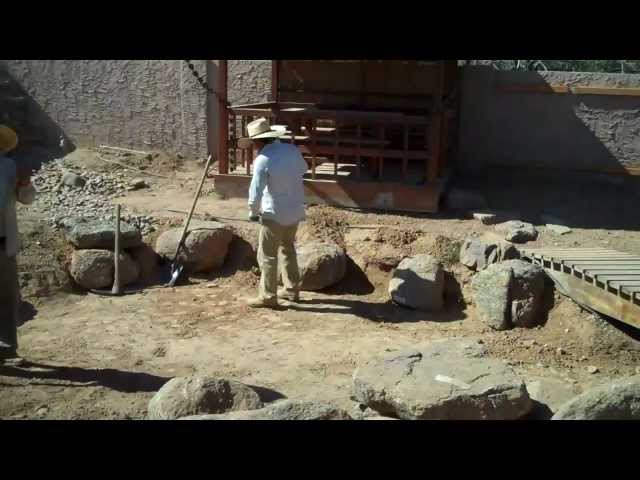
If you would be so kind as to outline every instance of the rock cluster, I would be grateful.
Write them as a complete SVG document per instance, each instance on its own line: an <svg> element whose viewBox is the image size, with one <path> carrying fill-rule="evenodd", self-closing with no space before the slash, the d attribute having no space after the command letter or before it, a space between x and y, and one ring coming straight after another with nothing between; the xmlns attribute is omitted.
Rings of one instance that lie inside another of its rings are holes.
<svg viewBox="0 0 640 480"><path fill-rule="evenodd" d="M126 172L120 171L99 173L88 171L72 172L65 169L64 159L58 159L43 165L33 177L32 181L38 192L38 205L47 212L48 223L55 231L64 227L65 219L78 217L90 219L96 219L113 223L113 200L121 196L136 185L140 185L140 179L136 179L133 183L128 180ZM155 230L153 217L146 215L135 215L125 211L122 215L122 219L138 228L143 236Z"/></svg>

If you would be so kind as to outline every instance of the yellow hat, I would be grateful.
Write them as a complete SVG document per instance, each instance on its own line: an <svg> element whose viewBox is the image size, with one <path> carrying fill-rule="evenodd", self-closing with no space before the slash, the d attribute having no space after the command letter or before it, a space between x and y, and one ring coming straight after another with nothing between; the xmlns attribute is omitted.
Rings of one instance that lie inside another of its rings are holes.
<svg viewBox="0 0 640 480"><path fill-rule="evenodd" d="M17 146L18 142L18 136L14 130L4 125L0 125L0 154L5 154L13 150Z"/></svg>

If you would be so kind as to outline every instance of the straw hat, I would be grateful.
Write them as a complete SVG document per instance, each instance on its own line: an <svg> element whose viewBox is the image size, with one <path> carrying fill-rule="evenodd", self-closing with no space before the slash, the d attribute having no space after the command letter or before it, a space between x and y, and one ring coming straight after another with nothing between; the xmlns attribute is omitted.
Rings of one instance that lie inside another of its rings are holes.
<svg viewBox="0 0 640 480"><path fill-rule="evenodd" d="M270 126L269 121L265 118L261 118L250 122L247 126L247 134L250 139L273 138L280 137L285 133L286 129L284 126L276 125L278 126Z"/></svg>
<svg viewBox="0 0 640 480"><path fill-rule="evenodd" d="M0 125L0 154L5 154L13 150L17 146L18 142L18 136L14 130L4 125Z"/></svg>

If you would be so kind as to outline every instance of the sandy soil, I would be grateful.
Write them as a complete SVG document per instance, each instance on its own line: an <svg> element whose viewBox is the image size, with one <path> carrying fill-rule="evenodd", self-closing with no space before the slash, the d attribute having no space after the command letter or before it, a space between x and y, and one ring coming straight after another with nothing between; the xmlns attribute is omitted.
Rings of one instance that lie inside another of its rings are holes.
<svg viewBox="0 0 640 480"><path fill-rule="evenodd" d="M476 319L469 295L470 272L455 262L457 247L466 236L494 229L474 220L449 216L416 216L366 213L316 206L308 209L309 219L301 229L300 239L316 236L332 238L344 245L351 259L346 279L330 291L302 294L302 302L277 311L253 311L244 306L245 299L255 294L257 279L251 248L257 237L257 227L242 221L229 221L240 235L223 270L174 288L150 287L141 293L119 297L106 297L35 285L28 273L43 266L63 269L69 251L60 236L41 226L42 213L36 205L19 209L25 247L20 258L23 281L23 325L19 328L21 354L34 365L27 369L0 367L0 418L87 419L142 419L151 396L171 377L196 373L230 377L261 388L265 398L326 399L351 410L350 379L356 365L372 356L441 337L477 337L483 340L491 354L512 364L524 376L549 376L571 382L578 391L612 377L634 373L640 363L640 342L582 310L570 300L557 295L546 325L535 329L493 332ZM448 266L447 309L437 314L415 312L390 304L385 288L394 265L403 255L421 252L435 254ZM166 209L188 210L199 173L196 166L167 162L148 168L173 178L147 177L152 189L132 192L120 201L136 212L155 215L160 229L180 224L181 216ZM636 231L575 228L569 235L555 236L543 232L534 245L605 246L640 254L640 234ZM245 201L220 199L208 188L196 211L215 217L245 219ZM107 168L86 151L74 153L74 160L88 167ZM588 374L587 365L598 366L599 374Z"/></svg>

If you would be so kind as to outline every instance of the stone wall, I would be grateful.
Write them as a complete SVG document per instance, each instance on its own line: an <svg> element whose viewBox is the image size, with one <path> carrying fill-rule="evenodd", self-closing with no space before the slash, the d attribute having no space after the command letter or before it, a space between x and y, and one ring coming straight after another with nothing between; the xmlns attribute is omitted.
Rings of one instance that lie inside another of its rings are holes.
<svg viewBox="0 0 640 480"><path fill-rule="evenodd" d="M103 144L140 149L158 149L201 157L206 154L206 95L182 60L5 60L0 62L0 120L18 129L22 140L21 149L45 148L57 155L76 146ZM493 166L609 171L640 168L640 97L541 93L502 93L498 87L505 85L547 85L640 87L640 75L551 72L516 72L498 71L489 67L465 67L461 69L462 85L458 170L464 173L479 173ZM270 91L271 60L231 60L229 64L229 96L232 104L265 101ZM197 69L205 74L205 61L194 61Z"/></svg>
<svg viewBox="0 0 640 480"><path fill-rule="evenodd" d="M0 60L0 87L4 80L10 88L0 91L0 111L7 117L4 121L24 131L24 139L28 142L53 148L63 131L71 144L78 146L91 146L101 144L140 149L161 149L193 156L204 156L207 150L206 139L206 95L183 60ZM229 62L229 95L232 102L248 102L264 100L270 91L271 61L234 60ZM8 105L2 100L18 96L24 97L24 102L29 103L31 110L25 117L35 117L34 110L41 110L39 117L48 117L49 122L38 121L28 125L21 125L20 107ZM200 74L205 74L205 61L193 61Z"/></svg>
<svg viewBox="0 0 640 480"><path fill-rule="evenodd" d="M543 86L554 85L640 88L640 75L558 72L532 72L500 71L487 67L466 67L461 70L463 90L460 125L458 169L466 173L480 173L493 166L521 168L539 168L559 170L581 170L591 172L622 173L629 169L640 169L640 96L594 95L559 93L500 92L500 88L506 86Z"/></svg>

